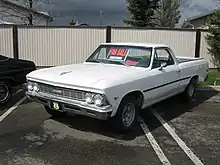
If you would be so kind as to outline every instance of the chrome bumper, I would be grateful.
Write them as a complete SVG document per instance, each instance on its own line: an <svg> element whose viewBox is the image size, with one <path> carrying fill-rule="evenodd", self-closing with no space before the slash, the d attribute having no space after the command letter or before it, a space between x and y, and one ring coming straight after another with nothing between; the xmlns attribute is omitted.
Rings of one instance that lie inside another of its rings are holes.
<svg viewBox="0 0 220 165"><path fill-rule="evenodd" d="M51 105L52 102L58 102L62 110L60 111L73 113L86 116L103 120L107 120L110 116L112 112L112 110L111 106L99 107L94 106L96 105L89 105L85 103L80 101L63 98L47 94L43 93L34 93L26 92L26 94L29 99L47 106L51 108L52 108Z"/></svg>

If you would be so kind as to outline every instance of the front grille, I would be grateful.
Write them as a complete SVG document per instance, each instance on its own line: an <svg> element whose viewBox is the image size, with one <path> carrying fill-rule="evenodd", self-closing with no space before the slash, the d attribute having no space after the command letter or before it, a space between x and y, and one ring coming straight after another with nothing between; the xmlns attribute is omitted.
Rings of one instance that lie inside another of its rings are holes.
<svg viewBox="0 0 220 165"><path fill-rule="evenodd" d="M39 83L40 92L49 94L60 97L63 97L76 100L84 101L85 99L85 92L83 91L73 89L69 89L61 87L60 87L49 85Z"/></svg>

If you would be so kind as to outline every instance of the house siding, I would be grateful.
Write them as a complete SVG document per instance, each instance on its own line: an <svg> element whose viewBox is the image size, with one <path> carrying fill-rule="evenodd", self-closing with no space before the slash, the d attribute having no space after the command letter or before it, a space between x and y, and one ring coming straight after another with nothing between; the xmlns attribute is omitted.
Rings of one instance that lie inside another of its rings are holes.
<svg viewBox="0 0 220 165"><path fill-rule="evenodd" d="M199 28L203 26L207 23L208 16L205 16L207 17L203 17L195 20L190 21L190 23L194 25L195 28Z"/></svg>

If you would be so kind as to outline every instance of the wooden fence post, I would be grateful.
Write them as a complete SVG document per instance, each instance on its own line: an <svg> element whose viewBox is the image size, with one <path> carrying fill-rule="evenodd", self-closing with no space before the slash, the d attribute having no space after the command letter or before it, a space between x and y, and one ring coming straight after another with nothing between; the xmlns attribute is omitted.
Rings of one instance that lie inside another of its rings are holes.
<svg viewBox="0 0 220 165"><path fill-rule="evenodd" d="M200 53L201 39L201 32L198 28L196 31L196 36L195 49L195 57L200 57Z"/></svg>
<svg viewBox="0 0 220 165"><path fill-rule="evenodd" d="M13 56L15 59L19 59L18 43L18 27L15 25L14 24L12 30L13 28L12 32L13 30Z"/></svg>
<svg viewBox="0 0 220 165"><path fill-rule="evenodd" d="M111 41L111 26L107 26L106 29L106 43L110 43Z"/></svg>

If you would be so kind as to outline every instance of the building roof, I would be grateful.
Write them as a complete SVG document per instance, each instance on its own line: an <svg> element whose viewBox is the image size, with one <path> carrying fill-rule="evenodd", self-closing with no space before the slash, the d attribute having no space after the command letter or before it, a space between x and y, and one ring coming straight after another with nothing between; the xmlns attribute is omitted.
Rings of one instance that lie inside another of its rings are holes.
<svg viewBox="0 0 220 165"><path fill-rule="evenodd" d="M196 20L201 18L206 17L212 14L217 10L215 9L210 11L194 16L190 17L185 20L189 21Z"/></svg>
<svg viewBox="0 0 220 165"><path fill-rule="evenodd" d="M45 12L41 12L33 10L34 9L27 8L23 6L12 2L7 0L0 0L1 2L7 5L19 8L26 11L30 12L40 17L44 17L43 18L50 22L53 21L53 18L49 16L49 14Z"/></svg>
<svg viewBox="0 0 220 165"><path fill-rule="evenodd" d="M190 23L192 21L203 18L204 17L206 17L213 14L216 10L220 10L218 9L214 9L207 12L203 13L201 13L201 14L190 17L184 20L181 27L183 28L189 25L187 24Z"/></svg>
<svg viewBox="0 0 220 165"><path fill-rule="evenodd" d="M0 19L0 24L15 24L11 22L4 21Z"/></svg>
<svg viewBox="0 0 220 165"><path fill-rule="evenodd" d="M140 42L142 43L138 42L113 42L109 43L102 43L102 45L121 45L125 46L123 45L128 46L134 46L149 47L154 47L152 48L159 47L168 47L168 45L162 44L152 43L148 43Z"/></svg>

